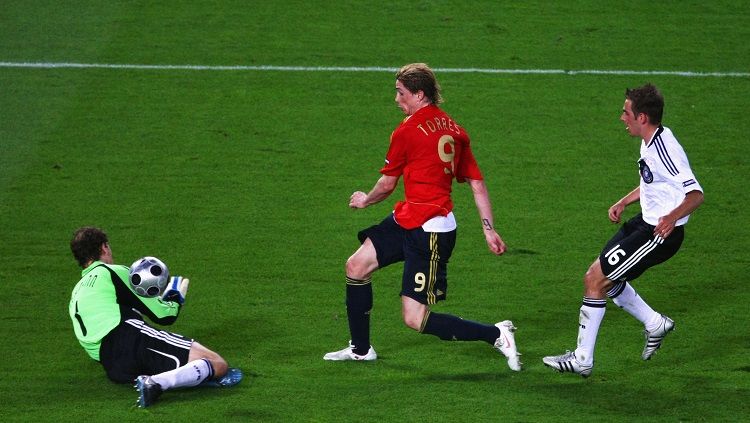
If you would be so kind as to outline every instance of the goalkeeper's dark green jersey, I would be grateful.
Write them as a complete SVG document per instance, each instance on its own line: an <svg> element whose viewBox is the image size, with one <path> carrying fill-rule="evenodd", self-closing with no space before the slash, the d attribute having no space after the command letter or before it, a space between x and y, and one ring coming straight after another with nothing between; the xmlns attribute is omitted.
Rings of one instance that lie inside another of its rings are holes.
<svg viewBox="0 0 750 423"><path fill-rule="evenodd" d="M100 261L96 261L82 271L82 277L73 290L69 307L69 312L77 339L89 355L95 360L100 361L99 351L102 339L125 319L132 318L142 319L141 315L146 315L157 324L170 325L176 320L180 307L177 302L163 301L159 298L148 298L137 296L128 282L129 267L119 265L107 265Z"/></svg>

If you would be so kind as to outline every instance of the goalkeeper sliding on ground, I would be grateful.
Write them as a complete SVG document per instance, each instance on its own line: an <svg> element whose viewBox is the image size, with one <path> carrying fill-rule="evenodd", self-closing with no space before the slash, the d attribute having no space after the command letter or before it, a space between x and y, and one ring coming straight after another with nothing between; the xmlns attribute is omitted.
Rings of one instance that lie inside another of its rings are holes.
<svg viewBox="0 0 750 423"><path fill-rule="evenodd" d="M190 280L179 276L172 277L160 296L147 298L136 295L128 281L128 267L114 264L112 253L106 233L97 228L85 227L76 230L70 244L72 253L82 269L82 277L73 290L69 307L69 312L77 339L91 358L101 363L109 379L117 383L134 383L139 395L137 403L139 407L148 407L166 390L196 386L232 386L240 382L243 373L238 369L230 368L221 356L193 340L178 334L156 329L145 323L143 316L160 325L171 325L176 320L186 296Z"/></svg>

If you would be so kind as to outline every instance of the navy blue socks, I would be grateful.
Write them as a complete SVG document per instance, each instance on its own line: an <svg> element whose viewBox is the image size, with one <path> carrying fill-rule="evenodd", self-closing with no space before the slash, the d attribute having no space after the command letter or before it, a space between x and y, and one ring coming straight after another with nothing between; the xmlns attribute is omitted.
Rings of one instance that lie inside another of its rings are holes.
<svg viewBox="0 0 750 423"><path fill-rule="evenodd" d="M347 314L352 343L354 347L353 352L358 355L365 355L369 351L370 345L369 333L370 319L370 313L373 303L373 297L371 279L361 280L351 278L346 276L346 298Z"/></svg>

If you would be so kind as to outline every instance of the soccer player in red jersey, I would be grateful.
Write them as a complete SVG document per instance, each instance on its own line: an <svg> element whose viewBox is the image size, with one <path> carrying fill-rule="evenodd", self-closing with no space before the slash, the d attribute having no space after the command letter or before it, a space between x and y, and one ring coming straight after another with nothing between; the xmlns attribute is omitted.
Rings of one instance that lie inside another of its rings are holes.
<svg viewBox="0 0 750 423"><path fill-rule="evenodd" d="M487 187L470 147L470 140L464 129L437 106L441 103L440 87L433 72L425 63L404 65L396 74L396 101L406 117L392 134L381 177L368 193L357 191L352 194L349 204L350 208L359 209L384 201L394 190L403 175L405 199L396 203L394 211L380 223L359 232L360 247L346 262L346 303L351 339L349 347L324 355L325 360L375 360L377 356L369 340L369 315L372 305L371 276L376 270L398 262L404 262L401 293L403 318L406 325L422 333L434 335L441 339L467 341L484 340L506 356L511 370L522 370L514 338L514 324L508 320L491 325L465 320L452 315L430 312L430 305L445 299L447 290L447 264L455 245L456 225L451 197L453 179L468 183L472 190L490 252L500 256L507 248L494 227L492 210Z"/></svg>

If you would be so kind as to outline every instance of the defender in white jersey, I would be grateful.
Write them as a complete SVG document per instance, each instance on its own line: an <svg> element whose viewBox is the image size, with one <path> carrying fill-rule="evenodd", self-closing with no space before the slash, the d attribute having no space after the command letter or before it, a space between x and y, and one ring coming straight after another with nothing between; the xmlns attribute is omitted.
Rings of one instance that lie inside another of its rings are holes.
<svg viewBox="0 0 750 423"><path fill-rule="evenodd" d="M608 216L612 222L619 224L624 208L640 200L642 212L626 222L605 246L584 277L584 299L580 309L577 348L562 355L543 357L545 365L561 372L571 372L586 377L591 374L594 362L594 349L600 324L604 316L607 296L645 325L645 344L641 359L648 360L659 349L665 336L674 329L674 320L655 311L640 297L629 283L641 275L645 270L670 258L679 250L684 237L684 227L690 215L703 201L703 191L692 171L685 153L670 129L661 125L664 101L658 89L650 83L638 88L627 89L621 119L630 135L642 139L638 164L641 184L609 208Z"/></svg>

